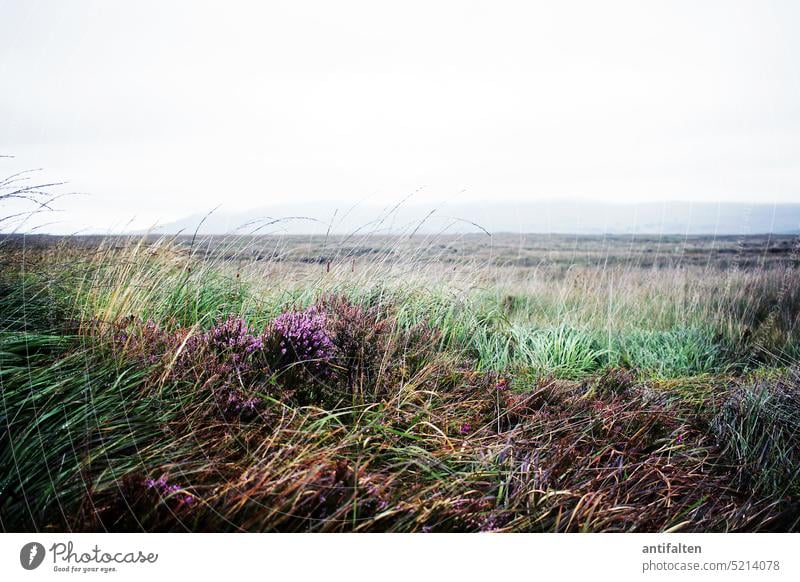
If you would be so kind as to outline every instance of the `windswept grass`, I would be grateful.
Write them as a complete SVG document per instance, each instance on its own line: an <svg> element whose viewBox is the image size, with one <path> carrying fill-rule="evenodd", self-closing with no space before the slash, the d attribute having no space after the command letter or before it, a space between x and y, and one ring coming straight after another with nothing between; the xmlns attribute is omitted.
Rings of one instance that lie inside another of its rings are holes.
<svg viewBox="0 0 800 582"><path fill-rule="evenodd" d="M709 267L534 269L526 274L472 264L454 272L446 261L397 254L401 244L365 259L326 248L326 260L298 265L283 261L278 246L268 261L244 261L252 249L223 241L216 255L166 241L110 239L95 247L3 248L0 284L0 526L7 531L795 531L800 523L798 419L800 415L796 363L800 279L792 264L752 272Z"/></svg>

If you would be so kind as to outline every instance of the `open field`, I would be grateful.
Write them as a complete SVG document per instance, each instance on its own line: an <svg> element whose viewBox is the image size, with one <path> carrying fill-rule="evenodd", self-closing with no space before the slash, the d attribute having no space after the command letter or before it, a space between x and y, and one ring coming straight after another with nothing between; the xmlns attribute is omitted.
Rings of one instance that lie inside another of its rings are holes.
<svg viewBox="0 0 800 582"><path fill-rule="evenodd" d="M800 261L799 236L781 235L743 235L693 236L671 235L624 235L495 234L478 233L469 234L450 234L405 236L362 234L320 236L316 235L206 236L181 235L169 237L148 236L143 239L151 244L163 239L186 252L191 251L195 257L244 265L259 262L317 264L337 263L341 261L368 264L391 262L459 266L463 269L486 266L521 268L625 265L630 268L701 266L723 268L764 268L780 264L797 265ZM129 237L24 235L25 245L29 250L49 249L63 243L92 252L101 245L121 248L134 239ZM23 235L8 235L5 244L17 248L22 244Z"/></svg>
<svg viewBox="0 0 800 582"><path fill-rule="evenodd" d="M0 526L9 531L797 531L800 526L800 252L796 236L653 237L583 237L478 233L442 236L80 237L7 236L0 243Z"/></svg>

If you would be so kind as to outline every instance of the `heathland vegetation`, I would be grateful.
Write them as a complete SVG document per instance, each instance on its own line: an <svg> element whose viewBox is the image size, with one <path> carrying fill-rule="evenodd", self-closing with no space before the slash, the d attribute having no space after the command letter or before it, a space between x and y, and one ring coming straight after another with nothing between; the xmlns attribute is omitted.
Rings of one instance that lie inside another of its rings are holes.
<svg viewBox="0 0 800 582"><path fill-rule="evenodd" d="M4 530L87 531L795 531L800 521L800 279L798 250L794 237L527 237L480 234L465 236L66 238L7 236L0 244L0 524Z"/></svg>

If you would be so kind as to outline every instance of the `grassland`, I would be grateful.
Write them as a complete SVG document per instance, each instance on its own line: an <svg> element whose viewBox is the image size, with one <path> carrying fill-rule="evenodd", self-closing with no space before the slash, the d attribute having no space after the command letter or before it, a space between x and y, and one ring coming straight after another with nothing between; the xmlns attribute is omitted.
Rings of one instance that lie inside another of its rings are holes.
<svg viewBox="0 0 800 582"><path fill-rule="evenodd" d="M194 238L5 237L0 244L0 527L11 531L797 531L800 522L800 248L793 237L581 237L470 234L460 235Z"/></svg>

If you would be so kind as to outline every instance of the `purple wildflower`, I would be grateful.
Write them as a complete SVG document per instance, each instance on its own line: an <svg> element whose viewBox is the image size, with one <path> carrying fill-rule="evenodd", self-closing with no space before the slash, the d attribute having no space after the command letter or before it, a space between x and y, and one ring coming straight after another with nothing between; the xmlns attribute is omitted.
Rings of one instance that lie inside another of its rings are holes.
<svg viewBox="0 0 800 582"><path fill-rule="evenodd" d="M264 349L263 338L251 333L247 324L242 318L231 317L219 321L206 333L189 337L186 341L175 367L176 374L181 375L192 369L196 369L206 375L215 375L225 379L233 375L243 376L255 371L253 361L256 353Z"/></svg>
<svg viewBox="0 0 800 582"><path fill-rule="evenodd" d="M463 435L468 435L472 430L471 424L469 422L465 422L461 425L460 429L460 433Z"/></svg>
<svg viewBox="0 0 800 582"><path fill-rule="evenodd" d="M287 312L280 315L272 322L271 330L275 334L279 350L283 360L291 359L288 363L303 363L307 368L317 372L322 372L331 362L335 355L335 346L327 330L327 319L325 314L320 312L315 306L302 311Z"/></svg>
<svg viewBox="0 0 800 582"><path fill-rule="evenodd" d="M163 497L175 498L180 505L186 504L189 505L194 504L195 498L192 494L186 493L182 493L183 488L175 484L170 484L167 480L166 475L163 475L157 480L150 478L145 479L144 483L147 488L156 492Z"/></svg>
<svg viewBox="0 0 800 582"><path fill-rule="evenodd" d="M246 357L263 348L263 339L251 334L247 324L242 318L230 317L226 320L218 323L205 335L205 342L212 351L218 355L226 356L234 370L238 372L246 371L249 367Z"/></svg>

